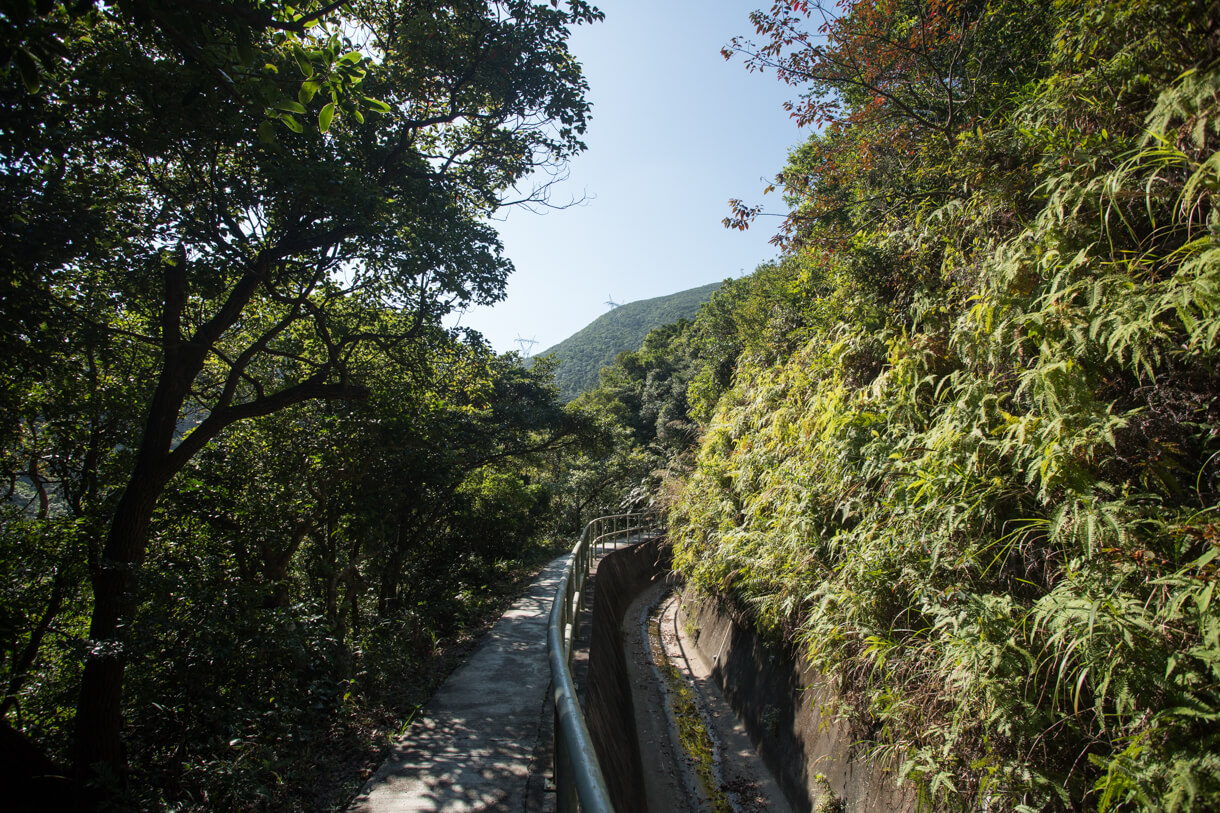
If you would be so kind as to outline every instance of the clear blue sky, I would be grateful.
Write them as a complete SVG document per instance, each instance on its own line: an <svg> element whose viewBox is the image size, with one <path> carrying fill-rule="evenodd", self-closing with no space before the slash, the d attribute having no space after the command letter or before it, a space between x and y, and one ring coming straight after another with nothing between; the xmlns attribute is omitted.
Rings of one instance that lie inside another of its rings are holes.
<svg viewBox="0 0 1220 813"><path fill-rule="evenodd" d="M805 138L780 105L794 94L771 74L748 73L739 59L726 63L719 51L733 36L753 33L747 14L769 0L602 0L596 3L606 15L604 22L575 29L571 49L586 71L593 108L586 152L570 164L570 178L551 192L555 204L585 196L583 205L539 214L515 209L497 226L517 272L509 279L507 299L491 308L470 309L458 323L479 330L498 351L517 350L516 337L536 338L535 354L564 339L606 311L607 298L624 303L660 296L747 273L777 254L769 242L779 218L762 218L746 233L723 228L730 197L783 209L777 193L762 198L765 182L781 170L789 150Z"/></svg>

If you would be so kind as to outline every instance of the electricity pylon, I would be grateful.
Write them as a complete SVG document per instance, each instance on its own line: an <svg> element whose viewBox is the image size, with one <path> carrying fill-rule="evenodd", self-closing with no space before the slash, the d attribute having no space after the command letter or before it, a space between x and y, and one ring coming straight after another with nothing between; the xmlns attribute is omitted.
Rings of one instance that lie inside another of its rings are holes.
<svg viewBox="0 0 1220 813"><path fill-rule="evenodd" d="M519 346L523 356L529 358L532 354L532 348L539 342L533 337L526 339L518 335L515 341Z"/></svg>

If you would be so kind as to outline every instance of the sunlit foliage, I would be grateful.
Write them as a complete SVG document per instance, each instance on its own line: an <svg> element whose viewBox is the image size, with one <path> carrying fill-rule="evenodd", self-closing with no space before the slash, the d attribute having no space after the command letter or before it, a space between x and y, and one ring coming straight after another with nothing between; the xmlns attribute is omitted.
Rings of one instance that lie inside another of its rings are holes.
<svg viewBox="0 0 1220 813"><path fill-rule="evenodd" d="M929 805L963 810L1211 809L1220 804L1220 609L1214 598L1220 550L1220 213L1220 79L1214 9L1203 3L913 3L858 0L804 36L814 3L781 3L755 18L764 47L733 46L806 91L793 112L828 125L793 155L778 180L793 210L783 234L794 269L769 286L796 311L774 335L799 337L790 351L739 353L731 382L704 426L698 461L671 513L678 565L697 586L733 597L771 635L798 645L840 692L839 708L877 755L888 756ZM961 65L961 83L945 81L949 64Z"/></svg>

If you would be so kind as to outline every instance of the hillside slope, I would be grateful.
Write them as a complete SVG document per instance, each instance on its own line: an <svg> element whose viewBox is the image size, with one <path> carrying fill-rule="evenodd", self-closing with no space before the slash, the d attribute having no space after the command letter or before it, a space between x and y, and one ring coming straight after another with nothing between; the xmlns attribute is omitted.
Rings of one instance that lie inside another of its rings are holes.
<svg viewBox="0 0 1220 813"><path fill-rule="evenodd" d="M675 567L689 586L733 609L767 638L797 650L831 691L817 712L855 730L855 751L886 760L926 809L951 811L1220 811L1220 180L1220 16L1203 0L1000 0L975 4L849 0L830 24L817 3L780 3L753 18L762 44L740 55L765 54L797 76L819 77L792 112L809 123L832 119L794 151L776 181L791 212L781 227L779 261L722 286L685 331L660 332L607 373L588 400L621 420L628 497L646 480L665 511ZM857 804L840 775L828 780L836 807ZM731 223L745 229L760 209L742 202ZM931 93L953 87L948 105Z"/></svg>
<svg viewBox="0 0 1220 813"><path fill-rule="evenodd" d="M560 362L554 375L563 399L570 400L597 383L599 370L614 361L618 354L637 349L649 331L660 326L693 317L703 303L707 301L722 283L718 282L665 296L624 304L604 314L584 328L539 355L555 355Z"/></svg>

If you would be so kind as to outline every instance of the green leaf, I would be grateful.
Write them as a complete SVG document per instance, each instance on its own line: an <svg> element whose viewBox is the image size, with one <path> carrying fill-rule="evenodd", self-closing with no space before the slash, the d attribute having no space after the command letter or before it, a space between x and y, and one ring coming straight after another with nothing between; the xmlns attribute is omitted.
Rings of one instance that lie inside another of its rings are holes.
<svg viewBox="0 0 1220 813"><path fill-rule="evenodd" d="M1210 583L1205 589L1202 594L1196 597L1196 600L1200 614L1205 614L1209 607L1214 593L1215 583Z"/></svg>
<svg viewBox="0 0 1220 813"><path fill-rule="evenodd" d="M335 110L335 103L332 101L324 106L319 113L318 118L320 132L324 133L329 130Z"/></svg>
<svg viewBox="0 0 1220 813"><path fill-rule="evenodd" d="M389 105L379 100L368 97L363 97L363 100L371 111L382 113L388 113L391 109Z"/></svg>
<svg viewBox="0 0 1220 813"><path fill-rule="evenodd" d="M305 81L301 86L298 92L298 99L301 104L308 104L313 98L319 88L318 83L313 81Z"/></svg>
<svg viewBox="0 0 1220 813"><path fill-rule="evenodd" d="M292 115L286 113L280 115L279 118L288 128L297 133L302 133L304 128Z"/></svg>
<svg viewBox="0 0 1220 813"><path fill-rule="evenodd" d="M311 78L314 74L314 68L307 54L301 46L294 44L292 47L294 57L299 69L306 78Z"/></svg>
<svg viewBox="0 0 1220 813"><path fill-rule="evenodd" d="M305 114L307 111L305 107L298 102L290 100L282 100L275 105L275 109L286 113Z"/></svg>
<svg viewBox="0 0 1220 813"><path fill-rule="evenodd" d="M41 77L38 63L30 53L23 48L18 48L15 53L15 58L19 72L28 92L32 94L38 92L41 86Z"/></svg>
<svg viewBox="0 0 1220 813"><path fill-rule="evenodd" d="M275 143L275 137L274 126L270 120L264 120L259 126L258 131L259 137L261 142L266 144Z"/></svg>

